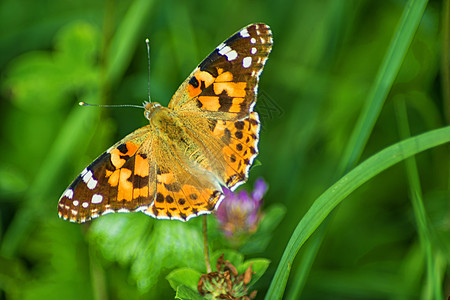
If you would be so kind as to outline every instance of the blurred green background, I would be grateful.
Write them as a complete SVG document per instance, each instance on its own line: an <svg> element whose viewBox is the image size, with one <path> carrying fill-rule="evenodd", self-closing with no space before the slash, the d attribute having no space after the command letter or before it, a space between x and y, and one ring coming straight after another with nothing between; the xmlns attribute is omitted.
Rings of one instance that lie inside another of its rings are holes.
<svg viewBox="0 0 450 300"><path fill-rule="evenodd" d="M119 139L147 122L140 110L85 108L76 105L80 101L103 104L139 104L147 98L147 59L145 38L149 37L151 46L151 73L150 84L152 99L166 106L179 85L204 57L231 34L250 23L263 22L271 26L274 37L274 46L260 81L260 96L255 109L261 114L260 166L251 169L248 190L257 177L263 177L270 186L263 208L286 207L286 213L265 247L247 254L246 258L261 257L272 260L269 269L256 285L261 299L267 291L281 256L295 227L316 198L341 176L340 165L351 134L396 30L407 2L399 0L317 1L145 1L54 1L2 0L0 4L1 147L0 152L0 299L171 299L175 294L164 278L177 263L177 257L190 257L189 267L202 260L198 219L184 224L174 221L155 221L143 215L108 215L89 225L74 225L57 218L57 201L63 191L85 166ZM372 179L347 198L332 214L323 230L323 241L305 277L300 276L300 263L306 254L302 247L293 267L285 295L291 299L427 299L429 291L424 245L419 240L405 164L400 163ZM448 60L449 19L445 1L429 1L413 40L364 150L361 160L402 139L399 133L399 109L405 104L412 136L447 125L450 119ZM416 156L423 201L433 239L429 242L435 262L437 283L445 299L450 293L449 264L450 251L449 172L449 148L446 144ZM159 267L136 259L138 252L149 258L167 256ZM155 232L162 232L167 239L155 239ZM189 232L176 235L181 225ZM178 248L179 243L192 246Z"/></svg>

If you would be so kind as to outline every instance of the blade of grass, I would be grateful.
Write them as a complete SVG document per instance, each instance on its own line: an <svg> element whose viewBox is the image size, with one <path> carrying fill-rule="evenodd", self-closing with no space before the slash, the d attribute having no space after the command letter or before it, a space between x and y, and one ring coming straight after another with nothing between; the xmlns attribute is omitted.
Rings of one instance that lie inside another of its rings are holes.
<svg viewBox="0 0 450 300"><path fill-rule="evenodd" d="M407 3L397 29L387 51L370 92L365 105L360 115L340 164L337 175L340 176L352 168L358 161L363 151L389 92L392 86L408 50L421 19L428 0L411 0ZM301 286L305 284L298 281L307 279L303 275L309 273L309 270L313 263L305 259L303 263L298 266L304 270L298 270L297 274L304 274L299 278L295 278L296 286ZM319 234L315 235L313 239L323 240L323 235L327 230L321 230ZM318 250L317 241L312 241L313 247ZM297 299L300 295L293 292L292 299ZM315 255L309 255L308 257L314 260ZM301 288L295 288L300 294Z"/></svg>
<svg viewBox="0 0 450 300"><path fill-rule="evenodd" d="M398 73L421 20L428 1L426 0L409 0L403 12L400 22L376 77L376 82L372 85L367 101L357 122L341 162L340 175L352 168L358 161L363 151L389 92Z"/></svg>
<svg viewBox="0 0 450 300"><path fill-rule="evenodd" d="M299 299L303 289L306 283L309 273L314 262L322 242L325 235L325 231L329 222L330 218L326 218L321 226L317 229L316 234L312 236L310 241L308 243L298 267L295 271L292 282L291 286L286 297L287 300L292 300Z"/></svg>
<svg viewBox="0 0 450 300"><path fill-rule="evenodd" d="M450 142L450 126L431 131L395 144L385 149L374 155L356 167L346 175L329 188L316 200L297 226L284 252L265 299L281 299L283 295L293 261L301 247L322 222L341 201L352 192L379 173L404 159L427 149L446 143Z"/></svg>
<svg viewBox="0 0 450 300"><path fill-rule="evenodd" d="M140 31L151 10L154 1L144 0L134 0L130 6L123 20L117 30L111 42L109 49L105 74L105 84L108 86L114 86L122 77L131 60L132 56L137 45ZM145 39L142 39L142 46L143 48Z"/></svg>
<svg viewBox="0 0 450 300"><path fill-rule="evenodd" d="M435 268L436 265L435 256L433 255L434 249L430 232L430 227L423 202L423 197L417 165L414 157L411 157L405 160L406 173L408 180L410 191L410 195L412 203L414 214L416 220L419 239L425 257L427 273L426 274L426 283L423 287L424 291L422 293L423 299L443 299L443 295L441 289L441 285L439 273ZM396 101L396 113L400 137L403 139L410 137L410 132L406 106L404 100L402 99Z"/></svg>
<svg viewBox="0 0 450 300"><path fill-rule="evenodd" d="M445 0L443 5L442 18L443 29L442 32L442 66L441 70L442 84L442 93L444 105L444 112L447 122L450 122L450 53L450 5L449 0Z"/></svg>

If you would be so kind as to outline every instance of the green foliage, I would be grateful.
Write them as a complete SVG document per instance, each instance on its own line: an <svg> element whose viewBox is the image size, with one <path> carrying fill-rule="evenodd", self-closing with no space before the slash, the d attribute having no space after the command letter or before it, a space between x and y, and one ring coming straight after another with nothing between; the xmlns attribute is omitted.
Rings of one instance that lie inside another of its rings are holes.
<svg viewBox="0 0 450 300"><path fill-rule="evenodd" d="M196 300L201 299L205 299L201 296L200 296L198 292L187 287L183 285L181 285L177 287L175 299L181 299L179 300L189 299Z"/></svg>
<svg viewBox="0 0 450 300"><path fill-rule="evenodd" d="M281 297L283 293L290 270L289 265L291 265L300 248L330 212L348 195L377 174L389 167L409 157L427 149L446 143L450 142L450 126L445 128L437 129L414 138L411 138L387 148L363 162L338 181L323 193L314 203L299 223L288 244L279 265L272 284L272 288L267 295L268 299Z"/></svg>
<svg viewBox="0 0 450 300"><path fill-rule="evenodd" d="M163 271L183 267L190 267L201 271L205 269L203 254L201 230L196 222L190 222L185 224L180 222L162 221L155 222L142 214L123 215L116 215L106 216L95 222L90 231L93 242L97 244L104 257L112 261L116 261L124 265L131 264L131 275L136 282L139 289L144 292L152 288L155 284Z"/></svg>
<svg viewBox="0 0 450 300"><path fill-rule="evenodd" d="M252 272L251 281L246 285L250 288L258 281L268 268L270 262L266 259L252 259L244 261L244 256L238 252L232 250L223 250L218 250L211 256L212 272L218 272L216 262L224 254L224 260L228 260L237 270L238 274L242 274L251 266ZM199 295L197 291L197 285L201 277L202 273L196 270L188 268L182 268L172 271L166 278L173 289L177 292L176 295L177 299L198 299Z"/></svg>
<svg viewBox="0 0 450 300"><path fill-rule="evenodd" d="M117 140L147 122L139 110L79 108L77 102L124 104L138 104L147 98L147 59L144 39L151 40L151 98L166 106L174 91L199 62L225 38L247 24L261 21L270 25L274 33L274 48L261 78L258 103L255 108L262 117L259 166L251 170L249 188L256 177L263 177L270 187L264 203L264 217L256 233L248 238L242 247L233 250L219 230L213 216L208 217L212 268L222 252L242 272L253 262L252 289L258 290L257 298L320 299L440 299L449 296L449 172L450 158L448 146L450 110L448 65L448 1L277 1L191 2L137 0L129 2L56 1L38 2L5 0L0 3L0 79L0 127L2 145L0 152L0 299L201 299L196 291L198 279L205 271L200 217L187 223L154 220L140 213L108 215L86 225L71 224L58 219L56 212L57 199L68 184L85 166Z"/></svg>

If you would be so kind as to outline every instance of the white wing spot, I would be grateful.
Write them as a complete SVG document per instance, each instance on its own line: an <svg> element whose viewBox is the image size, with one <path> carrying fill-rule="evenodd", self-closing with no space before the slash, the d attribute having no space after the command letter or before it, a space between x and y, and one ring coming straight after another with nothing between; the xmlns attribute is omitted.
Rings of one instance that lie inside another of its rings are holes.
<svg viewBox="0 0 450 300"><path fill-rule="evenodd" d="M93 178L91 178L91 181L90 179L88 183L87 181L87 187L91 190L93 190L97 185L98 181Z"/></svg>
<svg viewBox="0 0 450 300"><path fill-rule="evenodd" d="M224 45L226 44L222 43L217 47L215 48L219 50L219 54L220 53L220 49L221 50L226 46Z"/></svg>
<svg viewBox="0 0 450 300"><path fill-rule="evenodd" d="M89 204L88 202L83 202L82 205L83 208L88 208Z"/></svg>
<svg viewBox="0 0 450 300"><path fill-rule="evenodd" d="M74 199L73 204L76 208L79 204L79 201L78 200L75 200Z"/></svg>
<svg viewBox="0 0 450 300"><path fill-rule="evenodd" d="M224 46L226 45L222 46L218 52L220 53L218 54L224 55L232 50L229 46Z"/></svg>
<svg viewBox="0 0 450 300"><path fill-rule="evenodd" d="M256 54L257 50L255 47L252 47L251 52L251 54L254 54L252 55Z"/></svg>
<svg viewBox="0 0 450 300"><path fill-rule="evenodd" d="M103 200L103 196L99 194L95 194L92 196L91 203L96 204L100 204Z"/></svg>
<svg viewBox="0 0 450 300"><path fill-rule="evenodd" d="M220 49L218 52L220 55L224 55L226 56L228 61L231 61L237 58L238 54L235 50L232 50L229 46L225 46L221 48Z"/></svg>
<svg viewBox="0 0 450 300"><path fill-rule="evenodd" d="M245 57L242 62L243 67L245 68L249 68L251 66L252 62L252 58L250 57Z"/></svg>
<svg viewBox="0 0 450 300"><path fill-rule="evenodd" d="M256 39L255 38L251 38L250 42L253 44L257 43L256 42Z"/></svg>
<svg viewBox="0 0 450 300"><path fill-rule="evenodd" d="M81 175L84 182L87 183L88 183L89 179L91 178L93 174L90 170L84 169Z"/></svg>
<svg viewBox="0 0 450 300"><path fill-rule="evenodd" d="M241 37L247 38L245 37L250 37L249 33L248 32L247 28L243 28L245 29L242 29L240 33Z"/></svg>
<svg viewBox="0 0 450 300"><path fill-rule="evenodd" d="M73 194L74 194L72 189L66 189L66 191L65 191L63 196L67 197L67 198L71 199L73 198Z"/></svg>
<svg viewBox="0 0 450 300"><path fill-rule="evenodd" d="M238 57L238 53L234 50L230 51L230 52L226 54L228 62L229 61L231 61L237 58Z"/></svg>

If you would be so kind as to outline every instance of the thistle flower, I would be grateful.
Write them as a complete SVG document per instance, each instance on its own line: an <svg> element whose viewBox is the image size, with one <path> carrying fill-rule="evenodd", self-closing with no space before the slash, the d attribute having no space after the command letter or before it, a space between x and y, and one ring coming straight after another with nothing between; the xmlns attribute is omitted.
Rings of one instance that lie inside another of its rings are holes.
<svg viewBox="0 0 450 300"><path fill-rule="evenodd" d="M250 282L253 273L251 264L244 273L239 275L236 268L227 260L225 262L223 253L217 262L217 271L201 275L198 285L198 292L207 299L218 299L241 300L248 300L253 299L256 295L256 291L251 292L248 296L248 290L247 286Z"/></svg>
<svg viewBox="0 0 450 300"><path fill-rule="evenodd" d="M239 242L241 236L247 236L255 232L258 227L261 217L260 206L261 208L263 198L268 188L263 179L260 178L255 181L254 189L250 195L245 191L241 191L235 193L227 189L224 189L225 198L223 200L216 213L220 226L226 236Z"/></svg>

